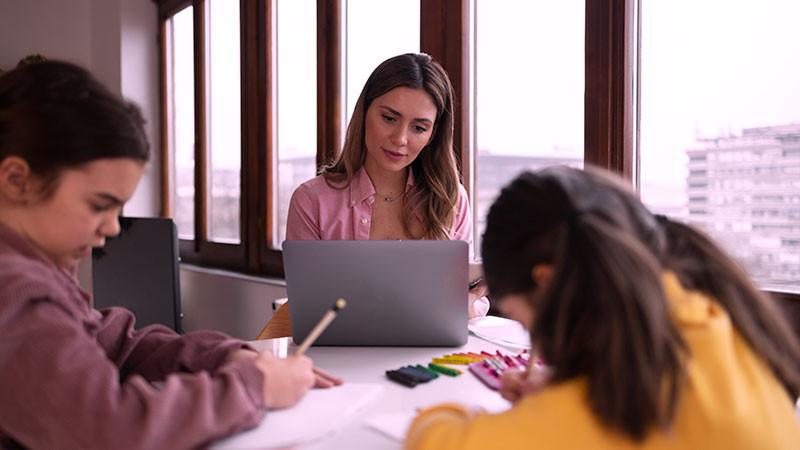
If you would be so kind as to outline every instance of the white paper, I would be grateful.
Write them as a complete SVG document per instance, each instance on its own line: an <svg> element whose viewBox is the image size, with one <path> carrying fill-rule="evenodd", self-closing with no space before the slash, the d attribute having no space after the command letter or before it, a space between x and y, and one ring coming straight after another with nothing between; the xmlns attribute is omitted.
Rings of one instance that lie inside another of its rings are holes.
<svg viewBox="0 0 800 450"><path fill-rule="evenodd" d="M260 425L250 430L244 431L233 436L216 442L211 448L218 450L243 450L287 447L315 441L342 428L357 412L377 396L384 387L378 384L360 383L346 383L342 385L326 389L313 389L296 405L290 408L268 412Z"/></svg>
<svg viewBox="0 0 800 450"><path fill-rule="evenodd" d="M470 319L468 328L475 336L496 344L519 349L527 349L531 348L530 337L529 333L522 324L516 321L504 318L493 316L487 316Z"/></svg>
<svg viewBox="0 0 800 450"><path fill-rule="evenodd" d="M404 412L399 412L378 414L366 421L366 425L380 432L397 441L403 441L407 433L410 426L417 414L415 411L408 411Z"/></svg>

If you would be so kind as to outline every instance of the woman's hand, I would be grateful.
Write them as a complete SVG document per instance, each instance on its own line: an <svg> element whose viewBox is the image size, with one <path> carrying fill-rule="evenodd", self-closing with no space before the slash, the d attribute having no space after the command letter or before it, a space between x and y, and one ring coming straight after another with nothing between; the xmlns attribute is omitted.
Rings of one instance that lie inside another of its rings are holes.
<svg viewBox="0 0 800 450"><path fill-rule="evenodd" d="M518 401L525 395L537 392L546 387L549 382L551 375L551 371L544 366L535 363L527 370L514 368L503 373L500 380L501 384L500 393L502 397L514 403Z"/></svg>
<svg viewBox="0 0 800 450"><path fill-rule="evenodd" d="M468 293L469 319L485 316L489 308L488 301L485 297L487 290L487 286L485 281L481 280L477 285L470 289Z"/></svg>

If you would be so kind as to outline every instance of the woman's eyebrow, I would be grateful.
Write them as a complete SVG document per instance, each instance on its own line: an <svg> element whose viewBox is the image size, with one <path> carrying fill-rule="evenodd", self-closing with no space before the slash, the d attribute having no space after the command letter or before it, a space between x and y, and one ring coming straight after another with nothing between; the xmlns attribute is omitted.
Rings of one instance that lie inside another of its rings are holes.
<svg viewBox="0 0 800 450"><path fill-rule="evenodd" d="M120 205L124 204L124 202L115 196L111 194L107 193L101 193L96 193L96 195L105 199L115 204Z"/></svg>
<svg viewBox="0 0 800 450"><path fill-rule="evenodd" d="M385 105L378 105L378 107L384 109L389 112L399 117L403 117L403 115L398 111L397 111L390 107ZM429 125L433 123L430 119L426 118L416 118L412 120L418 122L423 122L429 124Z"/></svg>

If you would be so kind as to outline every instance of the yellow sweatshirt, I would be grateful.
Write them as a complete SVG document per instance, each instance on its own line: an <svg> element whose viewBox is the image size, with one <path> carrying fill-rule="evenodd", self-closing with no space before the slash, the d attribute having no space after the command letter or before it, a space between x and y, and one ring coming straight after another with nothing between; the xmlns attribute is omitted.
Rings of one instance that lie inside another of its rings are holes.
<svg viewBox="0 0 800 450"><path fill-rule="evenodd" d="M587 383L585 377L563 382L521 399L513 408L501 414L476 414L458 405L450 404L438 406L422 412L411 425L405 448L438 450L455 449L634 449L766 449L800 449L800 424L794 410L794 404L766 364L748 345L734 328L726 311L702 294L684 290L674 274L666 273L662 279L670 306L672 317L690 348L691 356L673 424L667 433L654 427L643 442L637 443L602 424L590 409L586 400Z"/></svg>

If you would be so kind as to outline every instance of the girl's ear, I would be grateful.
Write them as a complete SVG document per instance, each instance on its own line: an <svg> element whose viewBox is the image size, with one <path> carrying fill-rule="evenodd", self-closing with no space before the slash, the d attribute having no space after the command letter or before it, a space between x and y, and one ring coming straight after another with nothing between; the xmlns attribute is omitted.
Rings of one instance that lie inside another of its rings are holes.
<svg viewBox="0 0 800 450"><path fill-rule="evenodd" d="M22 202L26 200L31 191L32 180L30 167L25 160L17 156L9 156L0 161L0 193L8 200L15 202Z"/></svg>
<svg viewBox="0 0 800 450"><path fill-rule="evenodd" d="M539 263L534 266L531 271L531 276L536 285L542 287L547 285L551 279L553 275L553 268L551 264Z"/></svg>

